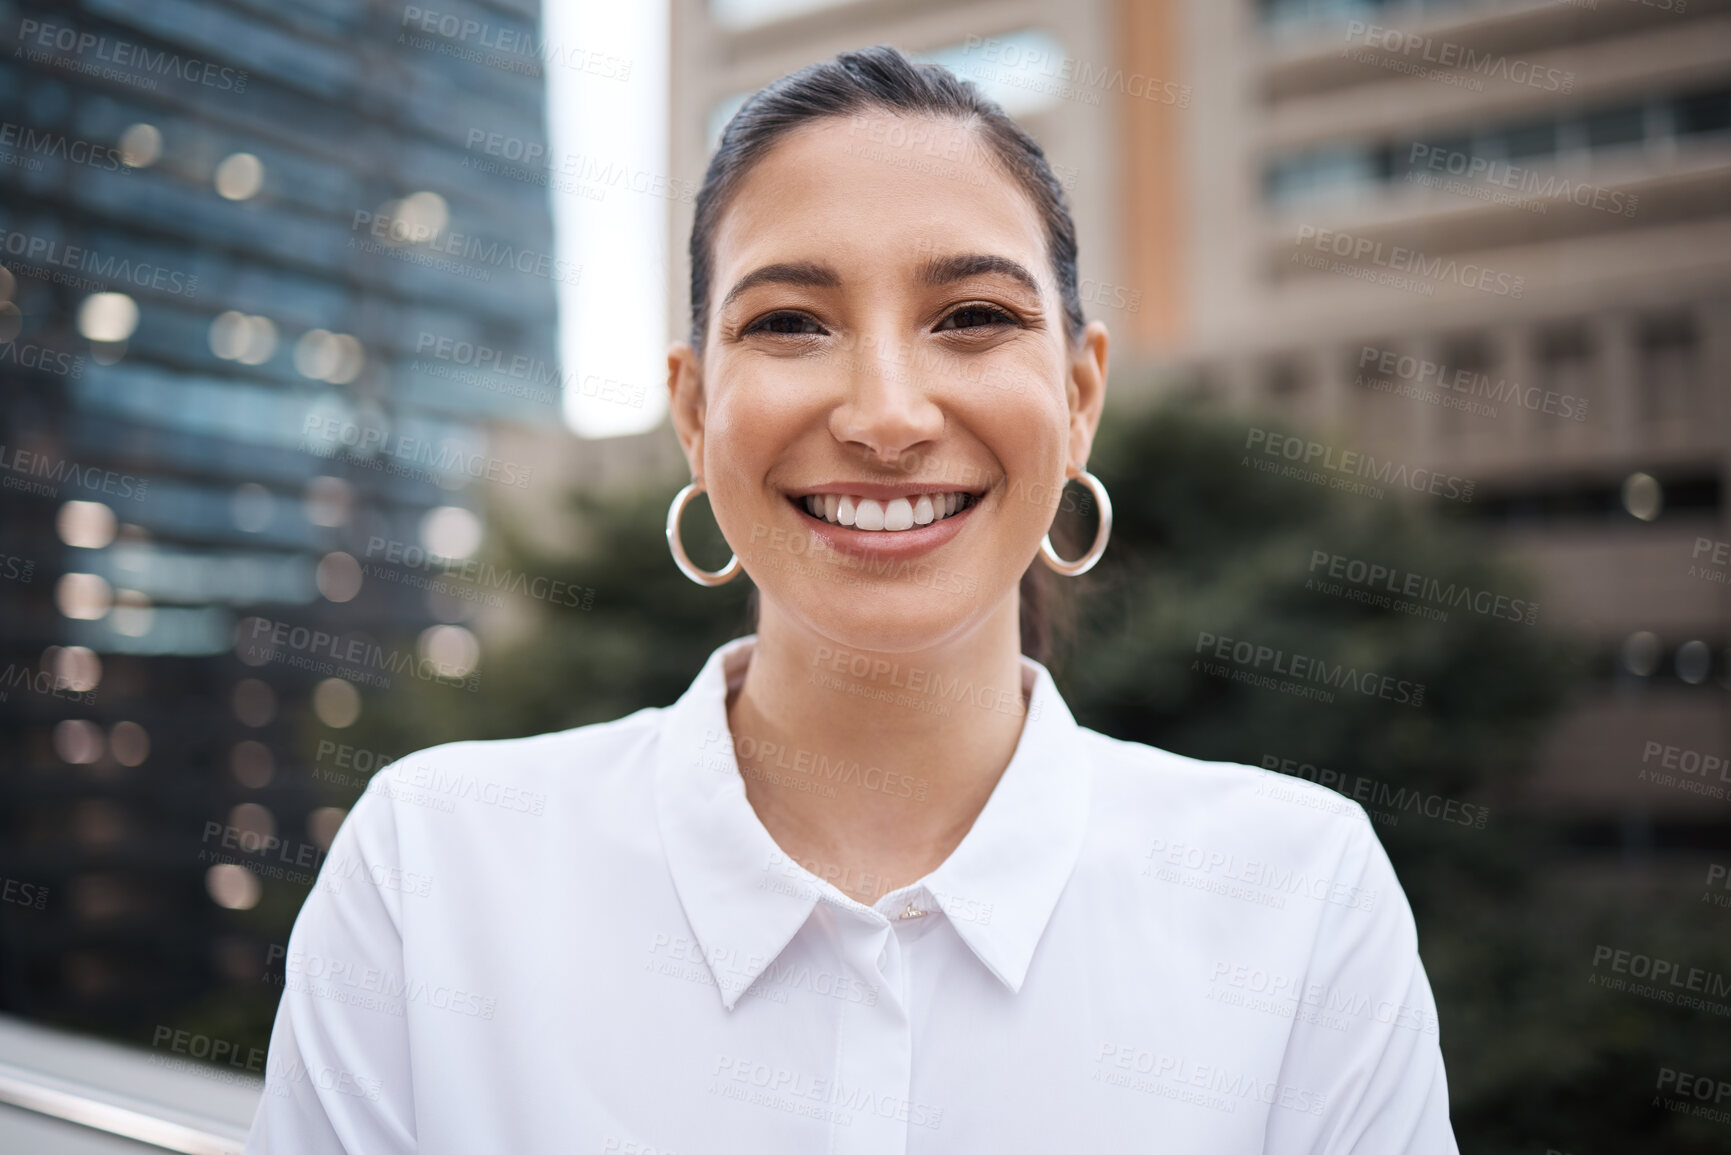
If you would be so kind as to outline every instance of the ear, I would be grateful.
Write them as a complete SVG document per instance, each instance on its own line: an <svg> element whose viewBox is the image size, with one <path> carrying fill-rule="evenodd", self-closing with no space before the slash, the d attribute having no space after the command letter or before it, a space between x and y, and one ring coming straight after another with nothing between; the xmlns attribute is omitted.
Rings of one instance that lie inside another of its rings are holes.
<svg viewBox="0 0 1731 1155"><path fill-rule="evenodd" d="M1067 389L1069 412L1069 458L1067 468L1079 472L1085 469L1103 409L1108 365L1109 334L1103 322L1095 320L1087 323L1080 339L1072 348Z"/></svg>
<svg viewBox="0 0 1731 1155"><path fill-rule="evenodd" d="M669 411L675 430L688 463L690 474L694 479L703 477L702 465L706 409L700 361L689 343L680 340L669 347L668 358Z"/></svg>

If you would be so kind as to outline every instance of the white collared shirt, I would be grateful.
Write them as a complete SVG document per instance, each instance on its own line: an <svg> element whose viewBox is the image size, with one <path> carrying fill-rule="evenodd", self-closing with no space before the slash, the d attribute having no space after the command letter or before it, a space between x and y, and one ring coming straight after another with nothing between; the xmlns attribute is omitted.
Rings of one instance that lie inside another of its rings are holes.
<svg viewBox="0 0 1731 1155"><path fill-rule="evenodd" d="M1013 757L976 822L950 857L923 879L865 906L782 854L747 801L725 712L728 677L739 678L755 638L722 646L675 705L541 737L436 746L383 769L341 827L286 947L284 989L248 1153L618 1153L622 1155L1105 1152L1453 1154L1437 1020L1408 905L1362 807L1323 787L1247 766L1197 761L1078 727L1043 666L1023 659L1030 707ZM871 771L837 751L747 759L812 789ZM919 805L917 780L879 772L878 786Z"/></svg>

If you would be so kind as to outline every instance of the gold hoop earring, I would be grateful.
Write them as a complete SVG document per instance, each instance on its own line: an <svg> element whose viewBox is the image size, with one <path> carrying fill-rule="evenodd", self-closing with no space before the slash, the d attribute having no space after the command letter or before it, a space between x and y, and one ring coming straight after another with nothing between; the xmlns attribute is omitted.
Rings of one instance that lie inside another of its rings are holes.
<svg viewBox="0 0 1731 1155"><path fill-rule="evenodd" d="M703 482L699 479L690 483L675 496L669 509L666 527L666 536L673 559L683 574L695 583L710 587L723 585L737 577L742 568L736 555L731 555L727 564L719 571L705 571L694 564L685 552L679 533L682 514L691 500L705 491Z"/></svg>
<svg viewBox="0 0 1731 1155"><path fill-rule="evenodd" d="M1081 470L1076 479L1092 492L1099 509L1099 523L1094 540L1086 554L1074 561L1066 561L1059 557L1052 545L1049 533L1043 538L1040 549L1041 558L1049 568L1064 576L1078 576L1093 568L1105 551L1112 527L1112 508L1109 496L1103 484L1087 470Z"/></svg>

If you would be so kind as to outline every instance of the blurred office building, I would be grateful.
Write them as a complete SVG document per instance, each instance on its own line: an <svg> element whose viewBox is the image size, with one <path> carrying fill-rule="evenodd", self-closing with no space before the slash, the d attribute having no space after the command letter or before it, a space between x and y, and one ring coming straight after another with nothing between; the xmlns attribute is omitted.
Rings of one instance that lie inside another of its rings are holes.
<svg viewBox="0 0 1731 1155"><path fill-rule="evenodd" d="M1279 447L1280 464L1403 490L1490 526L1542 578L1541 618L1587 638L1597 654L1590 692L1546 738L1531 800L1590 840L1644 839L1667 823L1680 838L1712 821L1697 792L1654 789L1637 775L1656 742L1675 766L1724 749L1728 720L1726 473L1731 456L1731 4L1619 0L1126 0L1081 4L1042 0L917 5L898 1L678 0L674 28L674 146L677 171L698 176L720 126L744 94L791 69L851 47L885 41L974 78L1040 139L1070 194L1080 233L1083 307L1112 327L1115 389L1198 389L1289 420L1307 439ZM670 324L682 326L683 280L670 286Z"/></svg>
<svg viewBox="0 0 1731 1155"><path fill-rule="evenodd" d="M468 600L433 589L445 563L476 549L483 490L523 488L533 473L496 452L490 420L559 421L554 290L579 272L553 258L546 167L520 145L546 140L534 0L467 4L464 21L418 20L403 5L79 1L5 5L0 80L0 580L10 584L0 630L0 873L9 889L0 911L0 1011L146 1039L153 1021L182 1024L226 983L269 1011L275 989L260 985L339 821L379 754L336 756L345 730L392 685L433 679L459 694L480 671ZM507 158L481 148L488 141L519 141Z"/></svg>

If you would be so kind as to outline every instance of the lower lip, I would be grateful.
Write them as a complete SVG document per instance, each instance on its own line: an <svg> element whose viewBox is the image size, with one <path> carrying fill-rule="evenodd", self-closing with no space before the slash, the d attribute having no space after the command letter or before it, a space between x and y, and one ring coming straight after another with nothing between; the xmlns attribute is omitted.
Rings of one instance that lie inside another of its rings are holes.
<svg viewBox="0 0 1731 1155"><path fill-rule="evenodd" d="M900 531L865 531L816 518L803 508L803 500L789 500L795 511L830 548L841 554L858 556L867 555L878 558L901 559L916 557L936 549L949 541L960 531L961 523L968 519L978 507L977 502L954 515L924 526Z"/></svg>

